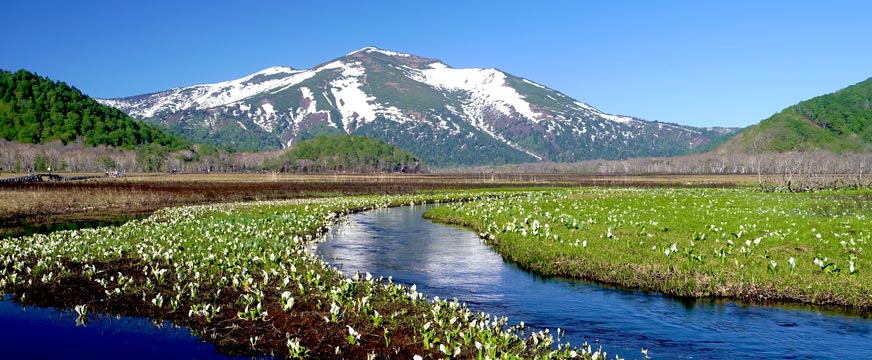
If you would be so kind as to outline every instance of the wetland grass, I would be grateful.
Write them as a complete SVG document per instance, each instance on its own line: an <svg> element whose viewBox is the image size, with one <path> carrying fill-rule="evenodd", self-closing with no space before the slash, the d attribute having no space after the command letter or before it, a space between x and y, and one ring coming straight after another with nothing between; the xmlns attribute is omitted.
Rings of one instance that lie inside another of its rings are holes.
<svg viewBox="0 0 872 360"><path fill-rule="evenodd" d="M554 346L554 339L545 331L532 332L520 326L509 326L507 319L472 311L456 301L429 300L414 288L395 284L392 280L359 273L347 279L336 269L309 253L305 248L343 214L354 211L413 203L442 202L480 199L485 196L516 196L516 191L456 191L422 195L350 197L166 208L145 219L127 222L121 226L59 232L0 240L0 291L12 294L17 301L30 305L72 308L84 317L90 312L142 316L169 320L188 327L226 353L237 355L269 355L286 358L304 358L407 359L412 358L489 359L604 357L603 353L586 344L576 348L564 343Z"/></svg>
<svg viewBox="0 0 872 360"><path fill-rule="evenodd" d="M869 191L832 191L812 193L763 193L750 189L615 189L593 188L529 194L523 197L484 199L476 202L452 204L431 210L424 216L436 221L461 225L474 229L506 259L538 274L582 279L625 287L659 292L676 297L738 299L755 302L786 302L830 306L862 313L872 312L872 258L867 253L872 237L872 214L868 205Z"/></svg>
<svg viewBox="0 0 872 360"><path fill-rule="evenodd" d="M532 193L504 190L445 191L469 188L607 184L625 186L732 186L734 179L725 180L673 178L614 180L571 177L525 176L482 177L476 176L279 176L199 175L195 176L156 176L75 183L19 184L0 187L0 219L5 230L28 222L40 225L88 220L111 220L126 216L151 216L116 226L0 239L0 293L8 293L25 304L76 309L86 321L88 312L154 317L187 326L225 353L237 355L269 355L292 358L408 358L420 355L426 358L588 358L606 355L586 344L574 348L569 344L554 344L550 334L508 325L507 319L473 312L457 302L429 301L414 289L363 274L346 280L339 272L306 252L304 245L316 238L342 214L378 207L438 201L444 202L497 197L537 198ZM177 207L185 205L254 200L271 202ZM380 196L346 197L372 193Z"/></svg>

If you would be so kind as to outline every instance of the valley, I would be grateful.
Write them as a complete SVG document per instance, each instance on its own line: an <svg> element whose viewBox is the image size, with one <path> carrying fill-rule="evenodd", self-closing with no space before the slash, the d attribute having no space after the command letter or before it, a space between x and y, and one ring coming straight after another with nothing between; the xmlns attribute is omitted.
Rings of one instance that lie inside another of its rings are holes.
<svg viewBox="0 0 872 360"><path fill-rule="evenodd" d="M218 3L152 3L12 5L2 27L9 35L0 62L0 323L8 325L0 340L5 357L383 359L655 359L864 358L872 344L872 262L867 249L872 238L872 81L863 62L866 4L689 4L524 3L338 4L271 2L245 5Z"/></svg>

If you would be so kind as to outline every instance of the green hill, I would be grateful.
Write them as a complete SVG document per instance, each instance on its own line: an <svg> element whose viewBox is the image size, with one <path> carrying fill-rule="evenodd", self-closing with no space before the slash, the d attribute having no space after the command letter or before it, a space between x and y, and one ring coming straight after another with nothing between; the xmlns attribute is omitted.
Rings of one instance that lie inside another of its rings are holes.
<svg viewBox="0 0 872 360"><path fill-rule="evenodd" d="M294 145L275 160L271 167L285 171L298 172L354 172L358 173L381 172L421 172L421 166L415 155L407 151L400 149L375 138L351 135L319 135L312 139L306 140Z"/></svg>
<svg viewBox="0 0 872 360"><path fill-rule="evenodd" d="M58 140L65 144L82 139L86 145L106 145L128 149L147 144L159 145L171 149L179 149L191 146L187 141L171 135L153 126L133 119L119 110L100 104L77 89L62 82L56 82L24 70L19 70L14 73L0 69L0 138L16 142L40 144Z"/></svg>
<svg viewBox="0 0 872 360"><path fill-rule="evenodd" d="M872 145L872 78L833 93L813 98L789 107L749 128L720 147L718 151L769 152L806 151L821 149L839 153L865 150Z"/></svg>

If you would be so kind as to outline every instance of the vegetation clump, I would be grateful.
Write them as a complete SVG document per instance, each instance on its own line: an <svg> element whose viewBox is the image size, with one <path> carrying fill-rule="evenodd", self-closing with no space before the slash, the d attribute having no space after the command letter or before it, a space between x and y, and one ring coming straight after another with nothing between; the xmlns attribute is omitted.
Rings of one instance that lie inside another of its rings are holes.
<svg viewBox="0 0 872 360"><path fill-rule="evenodd" d="M312 139L300 142L274 160L270 166L268 159L266 167L272 167L277 170L300 173L335 172L368 173L377 172L408 173L422 172L422 165L412 153L395 147L376 138L352 135L320 135Z"/></svg>

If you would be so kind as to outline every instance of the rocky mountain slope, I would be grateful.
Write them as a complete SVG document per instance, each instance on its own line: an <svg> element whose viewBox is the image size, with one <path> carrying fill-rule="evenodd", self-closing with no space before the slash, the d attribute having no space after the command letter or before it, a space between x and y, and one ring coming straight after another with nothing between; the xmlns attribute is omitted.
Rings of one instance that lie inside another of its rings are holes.
<svg viewBox="0 0 872 360"><path fill-rule="evenodd" d="M643 156L669 156L683 154L732 134L735 129L717 128L705 129L643 120L631 117L606 114L591 106L534 82L493 69L456 69L438 60L367 47L307 70L298 70L287 67L272 67L239 79L218 83L177 88L156 93L101 101L140 119L162 125L174 131L218 145L229 145L247 149L271 149L285 147L320 134L342 133L371 136L410 151L431 165L444 166L514 163L548 160L562 162L602 158L613 159Z"/></svg>

